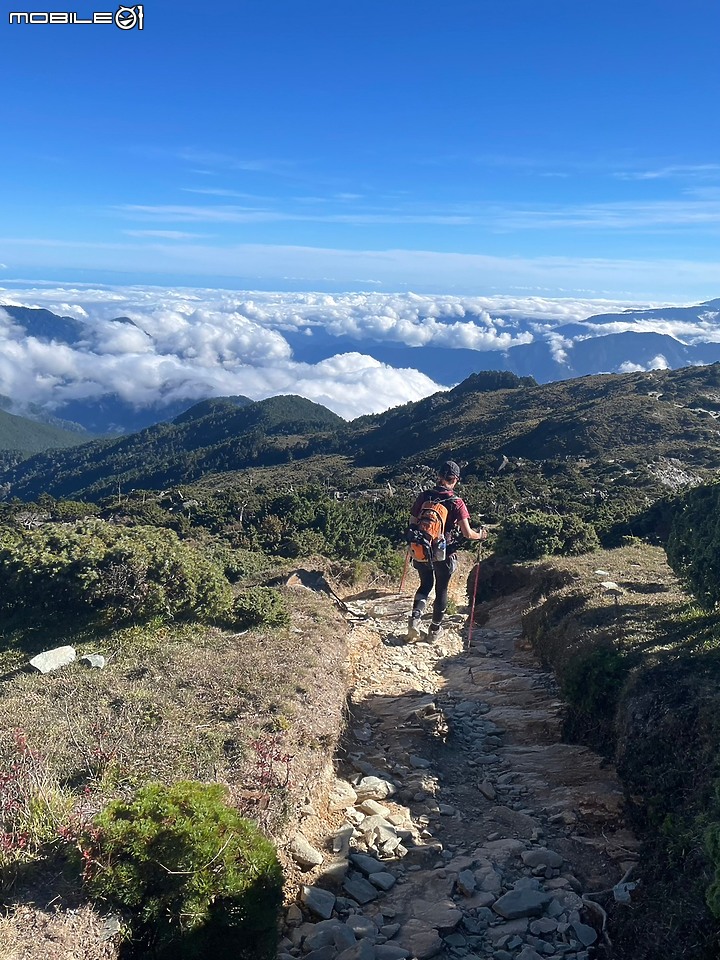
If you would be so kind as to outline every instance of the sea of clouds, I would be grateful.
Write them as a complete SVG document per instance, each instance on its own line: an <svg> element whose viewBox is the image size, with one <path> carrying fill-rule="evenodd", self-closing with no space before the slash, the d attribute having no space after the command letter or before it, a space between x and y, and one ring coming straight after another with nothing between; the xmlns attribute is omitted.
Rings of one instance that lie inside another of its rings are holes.
<svg viewBox="0 0 720 960"><path fill-rule="evenodd" d="M212 397L242 394L254 399L292 392L323 404L348 420L422 398L452 384L441 384L413 367L398 368L373 358L372 344L390 343L419 348L435 346L452 349L502 351L543 338L558 356L570 343L561 332L564 325L582 323L593 315L657 306L605 300L437 296L372 293L274 293L205 289L37 283L24 286L19 281L0 288L0 304L39 307L83 321L82 336L70 344L28 336L0 307L0 393L20 404L34 403L59 412L67 401L116 395L139 408ZM708 337L701 320L693 324L667 322L665 331L679 338ZM298 362L293 347L300 337L323 341L316 360ZM612 330L637 329L637 321L616 319ZM589 323L582 336L596 336L601 331ZM342 348L332 353L332 338L343 338ZM118 317L130 318L134 323L116 322ZM357 349L347 351L348 338Z"/></svg>

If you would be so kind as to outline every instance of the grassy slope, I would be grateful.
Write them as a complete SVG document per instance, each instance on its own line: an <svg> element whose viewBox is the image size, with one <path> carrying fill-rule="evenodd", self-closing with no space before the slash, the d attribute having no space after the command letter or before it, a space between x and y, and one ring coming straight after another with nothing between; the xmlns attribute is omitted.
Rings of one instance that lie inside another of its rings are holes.
<svg viewBox="0 0 720 960"><path fill-rule="evenodd" d="M279 586L291 611L291 625L272 630L258 628L238 634L197 624L149 624L101 632L76 622L47 622L14 629L7 623L0 627L0 672L4 680L0 709L0 773L26 764L16 745L19 730L34 753L28 776L46 794L61 785L86 816L94 814L110 800L149 780L173 781L190 778L227 784L235 804L279 841L300 822L299 810L312 798L321 798L343 723L346 694L346 623L329 599L308 589ZM0 919L0 954L26 960L57 943L86 960L105 960L116 955L113 943L103 944L96 935L102 921L83 899L76 873L64 882L51 850L30 870L21 871L14 883L12 870L0 872L0 889L10 914ZM73 644L79 656L98 651L108 659L105 669L91 670L77 662L48 676L18 671L34 653L61 644ZM53 831L69 822L65 818L53 825ZM295 867L286 860L291 878ZM267 575L277 580L279 569Z"/></svg>
<svg viewBox="0 0 720 960"><path fill-rule="evenodd" d="M64 623L51 622L24 627L0 626L0 670L7 680L0 703L0 727L9 741L9 731L21 726L32 746L38 746L49 759L55 776L80 788L88 784L105 799L124 783L143 783L147 778L218 780L239 788L253 785L258 756L250 744L257 739L282 741L282 749L296 758L292 766L292 792L278 791L264 818L277 829L326 761L325 749L339 737L343 703L344 625L330 603L306 590L286 590L293 616L291 627L237 634L197 624L144 625L100 632L75 621ZM99 651L109 660L104 670L90 670L77 663L61 671L43 676L20 669L36 652L63 644L74 645L79 656Z"/></svg>
<svg viewBox="0 0 720 960"><path fill-rule="evenodd" d="M717 616L701 613L685 595L666 564L663 550L639 544L579 558L558 559L533 568L537 584L536 601L525 617L525 629L541 657L556 671L569 704L567 731L569 738L591 745L615 758L627 793L629 814L644 843L632 910L607 903L613 914L612 937L620 956L640 960L711 960L716 957L720 925L710 914L704 898L714 872L704 849L704 830L720 816L715 795L720 776L720 622ZM602 579L616 582L622 591L617 600L599 586Z"/></svg>

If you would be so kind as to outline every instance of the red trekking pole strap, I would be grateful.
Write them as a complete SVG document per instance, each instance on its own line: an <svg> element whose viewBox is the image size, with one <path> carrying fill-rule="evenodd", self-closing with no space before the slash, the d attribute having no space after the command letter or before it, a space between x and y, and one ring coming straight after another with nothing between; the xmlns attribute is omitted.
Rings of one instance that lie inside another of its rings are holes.
<svg viewBox="0 0 720 960"><path fill-rule="evenodd" d="M474 619L474 613L476 602L476 597L480 566L481 548L479 545L476 561L474 582L473 585L471 605L466 648L469 649L471 641Z"/></svg>

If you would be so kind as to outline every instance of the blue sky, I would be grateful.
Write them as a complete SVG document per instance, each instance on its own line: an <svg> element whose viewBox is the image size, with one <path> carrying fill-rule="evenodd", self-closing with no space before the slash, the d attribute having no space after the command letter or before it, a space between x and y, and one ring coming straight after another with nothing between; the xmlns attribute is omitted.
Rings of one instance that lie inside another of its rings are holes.
<svg viewBox="0 0 720 960"><path fill-rule="evenodd" d="M720 58L720 4L715 0L656 0L453 2L255 2L196 4L151 0L144 4L144 30L121 31L110 25L11 25L5 12L0 23L0 78L4 99L0 165L0 278L179 284L286 290L391 290L483 295L505 293L689 301L720 296ZM117 5L91 0L24 6L14 1L4 10L106 11Z"/></svg>

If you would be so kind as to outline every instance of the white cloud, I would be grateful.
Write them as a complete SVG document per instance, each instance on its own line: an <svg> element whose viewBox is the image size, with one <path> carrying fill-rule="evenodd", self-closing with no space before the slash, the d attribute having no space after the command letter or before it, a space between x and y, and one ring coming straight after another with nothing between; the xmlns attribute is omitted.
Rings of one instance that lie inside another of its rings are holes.
<svg viewBox="0 0 720 960"><path fill-rule="evenodd" d="M443 388L423 374L413 369L397 369L357 352L335 356L314 365L296 365L292 371L293 378L281 392L298 394L328 407L347 419L351 419L359 415L359 410L365 413L377 413L412 400L419 400Z"/></svg>
<svg viewBox="0 0 720 960"><path fill-rule="evenodd" d="M498 352L537 340L547 341L556 360L564 362L573 340L562 327L569 323L583 325L583 337L642 329L720 340L716 312L707 312L691 322L620 319L608 324L588 322L588 316L608 312L620 313L629 306L651 306L610 300L503 296L489 297L434 296L411 293L274 293L210 289L39 283L0 289L0 302L39 307L83 320L87 329L79 345L51 345L27 336L0 309L0 392L22 403L36 402L58 410L67 400L117 394L132 405L143 406L241 393L257 400L278 393L296 393L322 403L348 419L429 395L443 387L416 369L396 369L371 357L373 342ZM291 343L299 334L311 346L322 334L324 346L316 362L300 363L294 358ZM666 358L658 356L647 369L667 367ZM332 356L334 337L343 339ZM118 317L129 317L132 323L117 321ZM358 345L348 351L347 339Z"/></svg>
<svg viewBox="0 0 720 960"><path fill-rule="evenodd" d="M532 296L621 300L700 301L717 295L720 260L595 258L559 256L527 257L401 249L367 250L268 244L178 243L154 239L119 242L72 241L45 237L0 237L0 259L11 257L17 277L22 275L23 264L34 271L37 264L72 276L72 269L131 272L141 278L149 269L176 277L199 276L234 278L246 288L275 289L280 278L291 278L306 291L328 286L323 278L333 278L334 289L354 289L360 284L381 284L389 291L413 289L428 292L501 291L519 298Z"/></svg>
<svg viewBox="0 0 720 960"><path fill-rule="evenodd" d="M660 230L689 227L714 230L720 229L720 202L709 200L699 200L684 199L640 202L614 202L527 209L509 209L498 212L497 224L507 229L540 229L576 227L603 229L639 229Z"/></svg>
<svg viewBox="0 0 720 960"><path fill-rule="evenodd" d="M617 171L615 175L618 179L631 180L652 180L678 178L700 179L707 178L715 178L720 176L720 165L715 163L707 163L703 164L679 164L642 170Z"/></svg>
<svg viewBox="0 0 720 960"><path fill-rule="evenodd" d="M385 212L328 214L320 214L272 209L261 209L236 205L201 206L195 205L149 205L127 204L114 208L120 213L134 219L168 222L250 223L307 222L342 224L411 224L466 225L475 222L474 217L463 214L424 212L416 213L389 210Z"/></svg>
<svg viewBox="0 0 720 960"><path fill-rule="evenodd" d="M603 335L631 332L640 333L652 333L670 336L683 343L690 344L701 342L720 342L720 324L718 320L719 313L715 311L706 311L694 319L689 318L680 320L672 317L632 318L616 320L605 323L585 323L588 334Z"/></svg>
<svg viewBox="0 0 720 960"><path fill-rule="evenodd" d="M360 352L342 353L314 363L297 363L282 330L310 330L308 314L316 328L326 316L340 334L345 331L341 321L347 306L331 298L260 295L217 291L187 291L141 288L64 287L36 286L31 290L13 291L14 304L45 308L86 320L88 334L76 345L49 343L27 335L0 309L0 390L21 405L36 403L58 411L69 401L115 394L134 406L155 406L183 400L190 402L209 396L244 394L256 400L280 393L296 393L324 404L348 419L426 396L443 387L415 369L398 370ZM393 338L412 332L412 323L389 310L385 321L372 328ZM444 334L433 321L426 339ZM417 305L413 303L409 314L419 328ZM360 332L355 317L348 318L348 329ZM132 323L114 320L121 315L131 317Z"/></svg>
<svg viewBox="0 0 720 960"><path fill-rule="evenodd" d="M559 334L550 332L547 337L552 357L557 363L564 364L568 362L568 351L572 346L573 341Z"/></svg>
<svg viewBox="0 0 720 960"><path fill-rule="evenodd" d="M621 373L638 372L647 372L653 370L665 370L670 369L670 365L667 360L662 354L658 354L645 365L640 364L629 361L622 362L617 371Z"/></svg>
<svg viewBox="0 0 720 960"><path fill-rule="evenodd" d="M169 230L154 230L150 229L146 230L139 229L134 231L129 229L122 232L126 235L141 238L149 238L175 240L199 239L209 236L206 234Z"/></svg>

